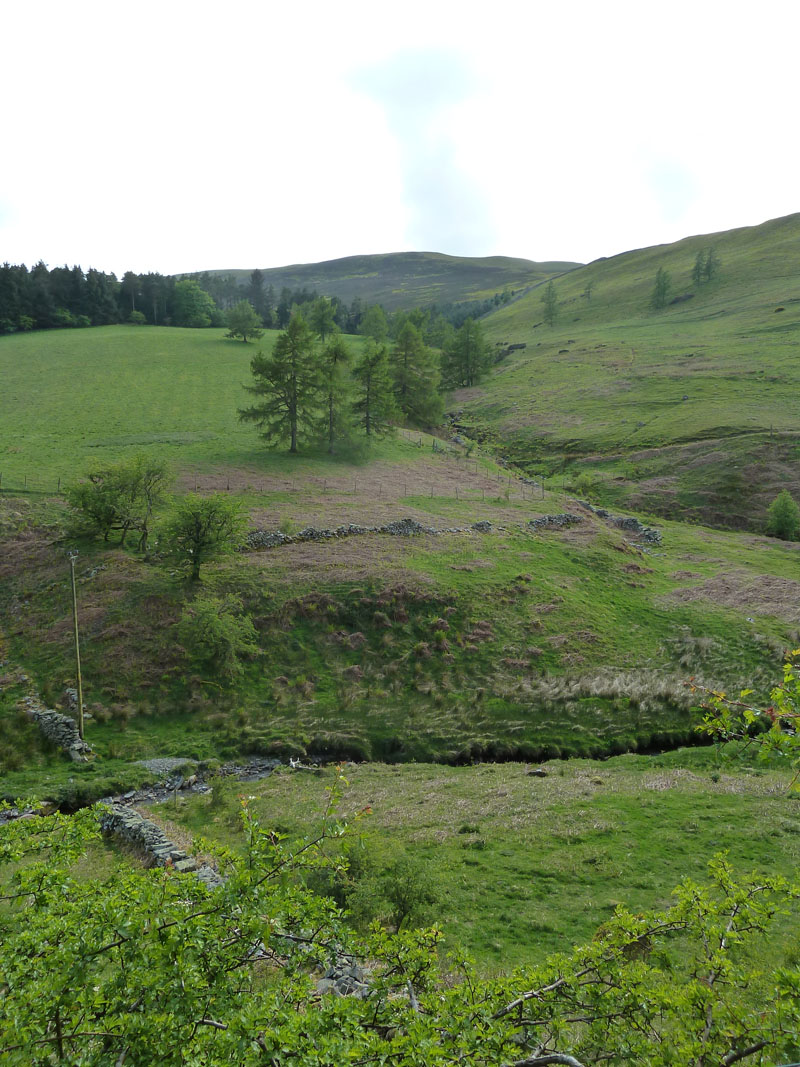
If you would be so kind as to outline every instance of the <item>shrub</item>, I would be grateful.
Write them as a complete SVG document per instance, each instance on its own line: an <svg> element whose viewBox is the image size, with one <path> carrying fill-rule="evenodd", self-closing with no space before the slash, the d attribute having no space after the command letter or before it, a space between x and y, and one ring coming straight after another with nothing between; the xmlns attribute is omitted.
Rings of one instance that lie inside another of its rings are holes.
<svg viewBox="0 0 800 1067"><path fill-rule="evenodd" d="M183 566L189 568L191 580L199 580L201 567L207 560L234 549L243 536L247 522L240 501L228 499L223 493L217 493L204 497L190 493L178 503L175 513L165 529L165 538L173 554Z"/></svg>
<svg viewBox="0 0 800 1067"><path fill-rule="evenodd" d="M106 541L112 531L120 531L122 545L130 530L139 532L139 550L146 551L153 513L162 502L171 479L169 469L163 461L150 459L140 454L124 462L96 468L87 475L88 480L67 488L67 501L74 512L78 531L102 536Z"/></svg>
<svg viewBox="0 0 800 1067"><path fill-rule="evenodd" d="M800 508L788 491L783 489L768 508L766 532L770 535L785 540L797 540L800 532Z"/></svg>
<svg viewBox="0 0 800 1067"><path fill-rule="evenodd" d="M240 656L254 656L260 654L255 628L249 615L242 613L242 601L235 596L217 597L197 597L185 607L179 625L179 637L197 657L206 662L227 679L233 679L243 672Z"/></svg>

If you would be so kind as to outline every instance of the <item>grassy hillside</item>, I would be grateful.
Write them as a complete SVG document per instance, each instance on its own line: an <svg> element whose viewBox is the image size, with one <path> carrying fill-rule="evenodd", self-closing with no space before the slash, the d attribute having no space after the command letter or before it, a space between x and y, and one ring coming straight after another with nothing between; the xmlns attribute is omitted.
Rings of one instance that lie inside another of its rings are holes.
<svg viewBox="0 0 800 1067"><path fill-rule="evenodd" d="M484 386L455 396L452 407L464 410L460 420L479 434L492 435L513 459L529 470L592 472L601 483L599 496L663 514L742 526L757 526L768 502L785 483L800 497L796 432L800 429L799 370L796 353L800 329L800 214L759 226L699 237L596 261L557 280L558 319L552 328L543 322L542 286L485 320L488 335L498 348L513 343L526 345L505 359ZM691 272L697 253L713 246L722 264L717 277L698 286L692 284ZM671 302L659 312L649 308L656 272L661 266L672 275Z"/></svg>
<svg viewBox="0 0 800 1067"><path fill-rule="evenodd" d="M255 346L225 340L209 331L115 328L0 338L5 417L0 425L0 794L11 796L38 793L72 804L144 783L151 774L133 761L161 755L215 762L249 754L382 762L355 770L345 814L372 805L363 848L379 865L403 853L436 869L448 945L472 949L490 970L587 937L621 900L643 908L660 904L683 871L699 874L709 853L728 847L736 865L788 871L796 859L796 824L780 773L717 765L714 749L653 754L696 742L700 712L689 678L732 689L749 684L760 699L779 675L785 647L800 643L798 545L664 520L662 544L649 544L579 506L556 478L532 487L498 466L489 450L471 450L408 431L380 444L360 460L267 452L236 417ZM93 459L114 461L141 452L170 459L177 489L226 490L243 500L252 526L269 531L386 523L406 516L438 531L409 538L372 533L238 553L206 567L199 587L188 583L159 543L147 559L120 545L76 541L54 482L81 474ZM24 713L25 698L36 692L55 707L74 678L68 550L76 547L87 737L98 757L78 766L48 748ZM180 618L199 596L237 596L257 633L258 654L243 658L241 674L226 678L181 629ZM324 795L325 778L307 773L246 786L261 814L291 835L306 829ZM192 831L235 841L233 784L219 809L200 798L161 814ZM547 778L527 776L524 763L462 767L479 760L548 762ZM569 511L580 517L574 525L532 528L530 520ZM518 372L518 405L529 351L488 385Z"/></svg>
<svg viewBox="0 0 800 1067"><path fill-rule="evenodd" d="M405 252L390 254L355 256L313 264L301 264L263 270L266 286L272 285L277 294L282 287L315 289L323 295L336 296L348 303L358 296L364 306L380 302L388 310L487 298L506 289L517 291L551 276L575 268L575 263L536 262L508 257L458 257L432 252ZM208 272L237 276L245 283L250 273L250 269Z"/></svg>
<svg viewBox="0 0 800 1067"><path fill-rule="evenodd" d="M254 526L268 530L381 524L405 516L443 532L408 538L374 534L244 553L207 569L202 587L206 594L236 593L257 627L262 654L244 664L243 676L227 682L179 637L178 622L196 594L165 556L146 561L114 545L80 544L86 693L96 712L93 733L104 757L123 758L161 753L209 758L251 751L288 751L399 760L587 754L659 747L691 740L697 715L683 681L694 672L724 684L769 684L797 628L796 546L664 522L663 546L637 547L636 538L583 510L580 523L566 529L532 529L530 518L577 509L556 483L544 493L502 472L487 454L439 444L421 433L404 433L377 446L363 461L270 453L235 418L253 346L224 340L204 331L118 328L0 338L0 357L13 406L3 428L1 606L11 659L26 668L49 701L57 701L73 670L64 550L76 542L65 535L64 505L39 494L14 498L15 488L53 489L54 480L83 473L91 459L114 460L141 451L170 458L179 490L229 490L242 496ZM472 529L478 520L491 524L487 533Z"/></svg>

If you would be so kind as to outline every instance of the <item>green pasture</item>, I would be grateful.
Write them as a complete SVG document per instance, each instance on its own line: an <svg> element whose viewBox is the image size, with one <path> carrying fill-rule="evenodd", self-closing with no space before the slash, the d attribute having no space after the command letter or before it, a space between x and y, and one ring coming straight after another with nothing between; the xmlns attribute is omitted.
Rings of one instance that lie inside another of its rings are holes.
<svg viewBox="0 0 800 1067"><path fill-rule="evenodd" d="M447 949L472 953L488 972L534 962L544 954L588 941L619 903L638 911L667 906L675 884L685 876L702 880L709 857L724 851L739 872L758 870L793 878L800 855L800 807L788 790L789 776L777 770L742 760L735 749L726 754L707 749L682 750L658 757L618 757L605 761L552 761L544 765L545 777L529 775L530 766L514 763L455 768L438 766L366 764L344 768L348 784L337 810L354 827L350 855L357 878L366 879L406 856L437 897L421 918L442 926ZM220 784L215 794L159 805L155 817L229 847L242 843L236 813L241 797L264 825L296 838L320 832L334 769L316 773L283 770L260 782ZM773 950L789 959L795 950L785 928Z"/></svg>

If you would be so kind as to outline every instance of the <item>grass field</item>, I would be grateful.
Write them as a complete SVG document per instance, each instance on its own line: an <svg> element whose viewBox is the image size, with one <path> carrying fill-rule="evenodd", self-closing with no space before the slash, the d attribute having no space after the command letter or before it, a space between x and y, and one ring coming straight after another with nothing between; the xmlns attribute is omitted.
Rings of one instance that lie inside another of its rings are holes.
<svg viewBox="0 0 800 1067"><path fill-rule="evenodd" d="M210 758L250 751L291 751L398 760L500 758L647 750L689 741L698 715L683 683L692 673L726 686L750 684L765 693L798 629L797 546L666 522L663 546L644 551L614 528L590 515L568 531L533 532L526 522L538 514L576 509L568 494L530 487L499 469L489 452L441 445L421 433L406 433L379 444L361 461L266 451L236 416L254 346L226 340L212 331L116 327L1 338L0 358L8 383L9 417L3 420L2 603L11 658L25 665L48 700L56 702L71 673L71 630L64 563L64 509L55 502L9 496L8 484L81 475L93 460L115 460L140 452L170 459L179 489L229 489L244 500L254 525L267 529L383 523L406 515L446 532L413 540L375 535L248 553L206 569L204 592L237 595L257 628L261 653L231 682L215 678L214 668L178 640L178 621L197 590L188 589L168 559L143 560L114 546L81 544L81 601L86 687L97 718L92 728L99 753L109 760L162 753ZM489 534L471 530L477 519L492 523ZM492 389L518 366L512 362L491 383Z"/></svg>
<svg viewBox="0 0 800 1067"><path fill-rule="evenodd" d="M703 881L708 858L725 851L735 869L793 876L800 856L800 809L787 790L786 774L710 750L684 750L659 757L617 757L602 763L584 760L548 762L546 778L531 776L525 764L487 764L472 768L367 764L344 768L349 784L338 810L350 822L367 807L371 813L353 823L356 840L352 853L356 869L366 878L406 856L432 882L437 900L423 916L442 925L448 949L472 952L486 970L503 970L540 959L542 955L588 941L621 902L636 911L667 906L676 882L687 876ZM169 826L231 847L241 841L236 819L237 795L244 796L263 826L300 838L319 832L334 772L331 768L320 775L285 770L259 782L228 784L216 794L156 807L155 817ZM774 951L792 958L793 939L785 928Z"/></svg>
<svg viewBox="0 0 800 1067"><path fill-rule="evenodd" d="M373 501L373 511L358 511L359 522L407 513L442 529L485 517L496 524L489 533L465 532L406 539L375 535L247 553L207 568L203 594L237 594L256 626L261 654L245 663L242 677L226 681L177 637L181 610L197 594L167 562L146 562L117 548L83 545L79 573L85 695L93 714L91 741L113 772L117 761L161 754L208 759L250 752L323 755L365 759L470 761L476 758L540 758L653 749L692 741L699 714L686 680L695 674L713 685L754 686L762 696L777 677L785 648L798 643L797 547L770 540L665 523L662 547L647 554L627 544L622 533L589 516L568 531L532 532L524 524L534 510L558 510L565 502L549 495L543 501L465 500L427 497ZM5 554L0 566L9 656L26 667L47 701L57 703L72 674L71 616L61 511L54 505L5 502ZM347 519L346 498L330 492L268 510L259 495L252 512L274 529L280 516L331 522ZM57 759L43 759L41 781L57 791L65 784ZM24 768L7 765L6 788L12 793L31 784ZM70 774L90 788L103 765ZM17 722L14 700L8 702L7 722Z"/></svg>
<svg viewBox="0 0 800 1067"><path fill-rule="evenodd" d="M54 478L77 478L94 462L116 461L136 451L165 456L186 469L207 470L211 464L245 466L264 456L252 429L239 423L236 410L248 401L243 386L249 377L249 362L258 347L223 339L222 331L118 326L89 330L20 335L0 338L0 370L4 384L3 418L0 424L0 463L5 483L18 484L26 476L31 484L51 488ZM258 346L268 351L277 335L269 331Z"/></svg>

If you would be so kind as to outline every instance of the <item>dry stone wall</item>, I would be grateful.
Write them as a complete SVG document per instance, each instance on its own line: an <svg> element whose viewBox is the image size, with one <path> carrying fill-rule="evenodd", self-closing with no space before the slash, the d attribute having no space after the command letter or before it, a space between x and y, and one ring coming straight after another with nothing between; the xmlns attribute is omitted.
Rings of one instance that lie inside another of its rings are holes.
<svg viewBox="0 0 800 1067"><path fill-rule="evenodd" d="M36 697L23 697L23 706L27 715L38 724L40 731L47 740L64 751L76 762L85 761L92 752L90 745L80 738L77 722L71 717L46 708Z"/></svg>
<svg viewBox="0 0 800 1067"><path fill-rule="evenodd" d="M157 866L170 866L179 873L192 873L212 889L224 883L217 871L205 864L200 864L183 850L174 845L160 828L142 816L134 808L113 801L101 816L100 823L103 832L121 839L146 855Z"/></svg>

